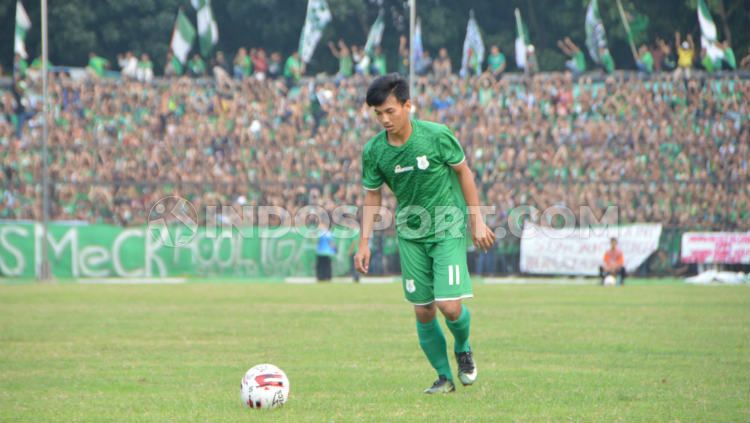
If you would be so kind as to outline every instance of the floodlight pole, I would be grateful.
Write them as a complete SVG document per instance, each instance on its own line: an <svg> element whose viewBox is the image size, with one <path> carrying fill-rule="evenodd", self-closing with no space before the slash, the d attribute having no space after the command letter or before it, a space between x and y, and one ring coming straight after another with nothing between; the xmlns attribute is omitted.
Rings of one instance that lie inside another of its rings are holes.
<svg viewBox="0 0 750 423"><path fill-rule="evenodd" d="M49 202L49 186L48 153L47 145L48 137L48 117L49 113L48 100L48 24L47 19L48 15L47 4L47 0L41 0L42 60L43 105L43 119L42 156L43 212L42 237L41 244L41 259L40 272L38 276L41 281L48 281L50 278L50 271L48 257L48 244Z"/></svg>
<svg viewBox="0 0 750 423"><path fill-rule="evenodd" d="M409 90L411 98L413 99L415 95L415 59L414 55L415 49L415 39L416 17L416 0L410 0L410 34L409 41L410 39L409 56Z"/></svg>

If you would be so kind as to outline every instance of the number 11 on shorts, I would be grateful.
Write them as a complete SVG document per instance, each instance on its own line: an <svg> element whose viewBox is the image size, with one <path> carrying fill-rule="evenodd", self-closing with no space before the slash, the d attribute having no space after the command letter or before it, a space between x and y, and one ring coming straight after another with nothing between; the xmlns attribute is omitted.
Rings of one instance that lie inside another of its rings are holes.
<svg viewBox="0 0 750 423"><path fill-rule="evenodd" d="M450 265L448 266L449 274L449 285L454 285L454 281L455 281L455 285L459 285L460 283L460 276L459 265Z"/></svg>

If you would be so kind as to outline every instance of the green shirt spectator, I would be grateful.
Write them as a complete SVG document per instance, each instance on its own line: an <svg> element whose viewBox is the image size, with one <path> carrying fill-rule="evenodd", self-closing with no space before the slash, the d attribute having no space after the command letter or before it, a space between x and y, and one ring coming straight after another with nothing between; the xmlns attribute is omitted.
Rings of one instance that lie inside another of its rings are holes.
<svg viewBox="0 0 750 423"><path fill-rule="evenodd" d="M87 68L90 72L99 77L103 77L106 69L109 65L109 62L105 59L101 57L96 55L95 53L91 52L89 55L89 60Z"/></svg>
<svg viewBox="0 0 750 423"><path fill-rule="evenodd" d="M206 64L204 60L197 54L195 54L192 59L188 63L188 68L190 75L194 77L198 77L205 76L206 72Z"/></svg>
<svg viewBox="0 0 750 423"><path fill-rule="evenodd" d="M494 75L498 75L502 73L505 69L507 65L505 56L500 50L498 46L494 45L491 48L491 52L488 58L488 70Z"/></svg>
<svg viewBox="0 0 750 423"><path fill-rule="evenodd" d="M603 51L600 55L601 59L601 64L604 69L606 73L610 74L614 72L615 68L615 64L613 58L610 53L608 49L603 49Z"/></svg>
<svg viewBox="0 0 750 423"><path fill-rule="evenodd" d="M302 75L302 64L299 57L299 54L296 50L286 61L284 66L283 75L287 80L291 80L295 82L299 81Z"/></svg>
<svg viewBox="0 0 750 423"><path fill-rule="evenodd" d="M576 66L580 73L582 73L586 71L586 62L585 57L583 51L579 50L574 54L574 59Z"/></svg>

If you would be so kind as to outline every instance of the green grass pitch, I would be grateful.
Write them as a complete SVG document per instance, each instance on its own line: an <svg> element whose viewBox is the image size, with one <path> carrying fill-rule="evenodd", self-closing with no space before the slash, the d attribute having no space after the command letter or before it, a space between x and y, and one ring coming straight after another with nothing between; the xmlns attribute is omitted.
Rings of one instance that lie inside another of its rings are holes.
<svg viewBox="0 0 750 423"><path fill-rule="evenodd" d="M0 422L251 422L255 421L324 422L735 422L750 421L750 287L699 287L674 284L612 288L593 286L530 286L476 285L476 298L468 302L473 312L472 344L479 369L478 383L468 388L458 386L455 395L429 397L421 393L435 378L416 341L414 318L397 285L324 285L238 284L205 281L177 286L115 286L60 284L0 285ZM243 408L239 400L239 382L247 368L267 361L285 369L292 383L289 403L279 410L261 411Z"/></svg>

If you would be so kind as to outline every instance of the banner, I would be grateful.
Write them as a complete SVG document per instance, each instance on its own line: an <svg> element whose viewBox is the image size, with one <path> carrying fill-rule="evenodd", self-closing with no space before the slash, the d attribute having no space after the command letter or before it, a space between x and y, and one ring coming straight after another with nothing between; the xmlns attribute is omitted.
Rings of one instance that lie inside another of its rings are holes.
<svg viewBox="0 0 750 423"><path fill-rule="evenodd" d="M289 276L314 276L317 240L315 235L304 236L291 227L271 228L244 228L223 232L221 227L213 229L200 227L193 229L181 226L169 226L169 239L151 227L134 227L124 228L108 225L84 225L50 224L48 235L48 255L52 274L57 277L127 277L136 278L196 275L259 278L281 278ZM38 274L41 263L42 227L39 223L0 223L0 276L33 277ZM337 227L333 232L337 248L336 255L332 258L334 275L346 274L350 268L349 245L357 240L355 232Z"/></svg>
<svg viewBox="0 0 750 423"><path fill-rule="evenodd" d="M597 276L606 250L610 248L610 240L613 236L618 239L618 246L623 253L626 271L631 273L646 260L658 247L662 228L660 224L639 224L620 226L606 226L583 228L554 229L531 224L527 222L524 226L521 242L520 261L520 270L525 273Z"/></svg>
<svg viewBox="0 0 750 423"><path fill-rule="evenodd" d="M715 264L750 264L750 233L714 232L706 232L702 233L694 232L688 232L683 234L681 242L681 261L685 263Z"/></svg>

